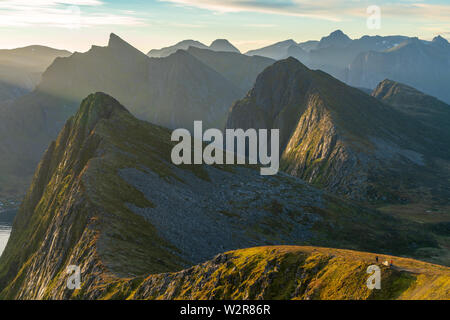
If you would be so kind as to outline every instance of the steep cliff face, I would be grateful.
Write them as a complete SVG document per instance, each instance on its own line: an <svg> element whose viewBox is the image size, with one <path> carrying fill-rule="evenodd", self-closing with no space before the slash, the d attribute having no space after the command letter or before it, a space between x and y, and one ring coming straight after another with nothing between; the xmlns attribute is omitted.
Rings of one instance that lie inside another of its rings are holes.
<svg viewBox="0 0 450 320"><path fill-rule="evenodd" d="M146 275L167 272L174 272L209 259L224 251L261 245L300 244L308 243L390 253L415 255L421 247L437 247L435 239L421 231L419 225L405 222L333 197L309 186L299 179L283 174L272 177L259 176L259 170L246 167L173 166L169 155L174 144L170 140L170 131L135 118L113 98L101 93L90 95L83 101L77 114L68 121L55 142L50 145L36 172L33 182L16 218L10 240L0 260L0 297L30 299L108 297L118 282L136 286ZM68 265L80 265L83 275L82 291L70 291L66 287ZM149 297L159 290L155 287Z"/></svg>
<svg viewBox="0 0 450 320"><path fill-rule="evenodd" d="M282 156L282 168L287 172L333 192L361 200L381 200L398 201L404 193L409 194L406 198L414 199L415 188L420 188L424 172L427 172L427 181L433 180L431 158L449 159L449 154L445 145L447 138L443 131L423 122L409 114L386 105L358 90L350 87L320 71L312 71L293 58L290 58L276 63L260 74L254 87L246 97L233 105L227 123L227 128L280 128L280 152ZM432 146L429 142L430 138L435 142Z"/></svg>

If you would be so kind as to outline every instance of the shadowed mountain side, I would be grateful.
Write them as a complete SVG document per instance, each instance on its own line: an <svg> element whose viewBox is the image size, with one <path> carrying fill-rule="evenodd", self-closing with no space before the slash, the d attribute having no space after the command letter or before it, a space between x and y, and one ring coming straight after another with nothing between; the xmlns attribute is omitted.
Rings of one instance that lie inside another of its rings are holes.
<svg viewBox="0 0 450 320"><path fill-rule="evenodd" d="M136 119L114 99L104 93L96 93L85 99L76 115L68 120L57 140L50 145L35 174L32 184L15 220L10 240L0 260L0 297L28 299L57 298L84 298L90 295L103 295L113 280L157 273L178 271L185 267L204 261L223 251L261 245L288 244L314 244L400 254L414 255L422 247L437 247L435 239L423 232L418 224L408 223L336 198L309 186L301 180L284 174L276 176L260 176L257 168L229 166L174 166L169 158L173 145L169 130ZM79 265L82 270L84 291L66 291L66 269L68 265Z"/></svg>
<svg viewBox="0 0 450 320"><path fill-rule="evenodd" d="M100 91L114 94L118 99L129 107L131 112L138 117L169 128L191 128L194 120L203 120L204 127L224 128L229 107L233 102L244 95L244 91L220 74L185 51L179 51L166 58L150 58L112 33L107 47L93 46L87 53L76 53L66 58L57 58L44 74L42 80L36 90L7 107L0 115L0 167L7 175L0 178L0 193L15 192L16 194L24 191L23 181L27 182L49 142L54 139L68 117L74 114L81 100L92 92Z"/></svg>
<svg viewBox="0 0 450 320"><path fill-rule="evenodd" d="M233 52L216 52L209 50L201 49L194 47L189 47L187 52L222 75L245 92L245 93L252 88L257 77L264 69L274 63L275 60L268 58L257 56L248 56Z"/></svg>

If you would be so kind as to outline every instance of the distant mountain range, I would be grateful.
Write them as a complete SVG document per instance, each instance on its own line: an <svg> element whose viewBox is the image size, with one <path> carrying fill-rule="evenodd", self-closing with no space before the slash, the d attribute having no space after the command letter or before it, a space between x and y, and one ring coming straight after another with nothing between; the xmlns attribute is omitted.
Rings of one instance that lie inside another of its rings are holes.
<svg viewBox="0 0 450 320"><path fill-rule="evenodd" d="M294 57L311 69L319 69L352 86L373 90L383 79L390 79L409 85L450 104L450 97L448 83L450 83L450 45L447 40L440 36L430 41L398 35L390 36L364 36L358 39L352 39L340 30L336 30L318 41L313 40L298 43L291 39L283 41L258 49L247 51L245 55L266 57L275 60L281 60L290 57ZM156 49L149 52L148 56L159 57L167 56L181 49L186 50L190 47L220 51L240 52L226 40L217 40L209 47L197 41L185 40L173 46L161 49Z"/></svg>
<svg viewBox="0 0 450 320"><path fill-rule="evenodd" d="M296 50L298 55L295 57L299 58L301 55L303 58L307 56L307 52L302 49L294 40L291 39L279 42L272 45L259 49L248 51L245 55L254 56L262 56L271 58L275 60L279 60L284 59L290 56L293 50Z"/></svg>
<svg viewBox="0 0 450 320"><path fill-rule="evenodd" d="M233 105L226 128L261 128L280 129L282 169L287 172L334 193L346 195L359 200L400 202L405 201L414 201L420 194L431 193L436 197L448 199L450 173L447 168L450 160L450 122L450 106L405 86L388 81L382 82L373 95L387 103L381 102L357 89L352 88L323 72L310 70L293 57L278 62L263 71L258 77L254 87L246 97ZM415 110L411 110L411 100L416 101ZM447 164L437 166L441 161ZM427 115L419 117L419 112ZM386 103L395 104L394 108Z"/></svg>
<svg viewBox="0 0 450 320"><path fill-rule="evenodd" d="M171 163L170 154L174 143L170 141L170 130L137 119L113 98L103 93L95 93L84 99L77 114L69 119L55 142L51 143L39 165L28 193L15 220L10 240L0 260L0 299L120 298L128 296L138 286L142 286L135 298L148 298L168 294L158 279L169 275L155 275L155 282L145 280L151 274L179 271L229 250L252 246L313 243L381 252L416 255L420 248L438 246L434 236L425 234L420 224L406 222L335 197L308 185L299 179L283 174L276 176L260 176L258 169L241 166L176 166ZM324 278L324 294L340 285L343 273L351 279L365 273L366 264L374 260L374 255L332 249L290 248L297 254L286 260L283 247L248 249L235 255L246 254L249 268L255 267L248 259L264 259L271 265L264 268L271 271L275 256L282 258L287 267L316 266L305 277L305 290L292 291L286 298L313 294L306 288L321 268L341 266L345 269L329 279ZM196 269L197 276L186 270L165 279L183 285L204 277L208 278L215 265L232 270L233 253L224 253ZM79 265L83 272L82 290L67 291L66 268L70 265ZM348 294L364 299L371 295L364 285ZM403 276L387 268L384 281L394 282ZM448 268L430 266L435 274L447 278ZM403 260L403 267L421 266L426 269L427 264ZM188 292L178 297L192 297L206 288ZM386 298L394 299L396 290L384 292ZM219 290L215 297L223 298L231 296ZM444 291L436 291L436 298L445 298ZM243 277L235 285L245 289ZM362 264L365 268L348 267L355 263ZM126 284L132 277L135 281L132 288ZM266 276L258 274L256 268L252 271L262 280ZM297 279L294 272L286 281ZM334 255L342 257L339 261L331 260ZM241 298L257 298L250 294ZM401 293L410 286L402 286Z"/></svg>
<svg viewBox="0 0 450 320"><path fill-rule="evenodd" d="M162 57L166 57L174 53L179 50L186 50L190 47L194 47L202 49L209 49L214 51L223 52L232 52L239 53L241 52L226 39L218 39L213 41L210 46L204 45L203 43L193 40L185 40L178 43L172 46L159 49L154 49L148 52L147 56L158 58Z"/></svg>
<svg viewBox="0 0 450 320"><path fill-rule="evenodd" d="M387 78L404 83L425 92L450 104L450 45L446 40L441 37L436 37L433 41L429 42L423 41L416 38L409 39L390 49L381 52L371 51L359 54L356 58L349 66L346 81L351 85L372 88L383 79Z"/></svg>
<svg viewBox="0 0 450 320"><path fill-rule="evenodd" d="M29 47L7 50L0 50L0 104L3 102L13 100L33 90L40 80L41 75L49 65L53 62L56 57L65 57L70 55L70 52L63 50L58 50L42 46L27 46Z"/></svg>
<svg viewBox="0 0 450 320"><path fill-rule="evenodd" d="M5 174L0 177L0 194L17 192L27 184L36 165L49 142L54 139L68 117L74 114L81 99L91 93L98 91L113 93L122 102L128 105L132 113L138 117L169 128L191 128L195 120L203 120L205 127L224 128L229 108L234 101L242 97L253 84L258 74L274 61L260 57L252 57L230 52L214 52L210 50L192 48L188 51L180 50L165 58L150 58L112 33L107 47L93 46L87 53L76 53L68 57L56 59L43 75L41 81L34 91L18 99L11 105L0 112L0 167Z"/></svg>
<svg viewBox="0 0 450 320"><path fill-rule="evenodd" d="M260 49L248 51L247 55L258 55L268 57L277 60L285 59L291 56L297 59L311 69L319 69L328 73L351 86L374 89L378 83L387 78L413 86L450 104L449 88L450 78L450 46L447 40L439 36L431 41L426 41L403 36L364 36L358 39L351 39L340 30L336 30L319 41L309 41L302 43L297 43L293 40L286 40Z"/></svg>

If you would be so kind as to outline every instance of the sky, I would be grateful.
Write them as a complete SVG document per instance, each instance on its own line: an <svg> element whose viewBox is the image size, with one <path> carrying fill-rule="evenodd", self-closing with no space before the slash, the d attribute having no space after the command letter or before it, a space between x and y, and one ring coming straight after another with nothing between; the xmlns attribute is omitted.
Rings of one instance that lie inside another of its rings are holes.
<svg viewBox="0 0 450 320"><path fill-rule="evenodd" d="M309 40L317 40L339 28L352 38L358 38L364 35L393 35L400 34L430 40L438 34L450 40L450 0L248 0L72 0L0 0L0 48L7 49L37 44L56 48L82 52L86 51L93 45L105 45L112 31L142 51L147 53L150 49L168 46L185 39L192 39L200 41L208 45L217 38L226 38L243 52L284 40L293 39L298 42ZM379 24L368 24L368 19L373 22L376 18Z"/></svg>

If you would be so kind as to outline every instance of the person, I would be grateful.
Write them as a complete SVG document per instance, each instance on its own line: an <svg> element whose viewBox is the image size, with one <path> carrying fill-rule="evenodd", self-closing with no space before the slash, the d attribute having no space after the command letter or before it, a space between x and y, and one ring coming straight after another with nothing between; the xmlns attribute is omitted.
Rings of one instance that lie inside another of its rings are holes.
<svg viewBox="0 0 450 320"><path fill-rule="evenodd" d="M377 263L378 263L379 259L377 255L376 258L375 258Z"/></svg>

